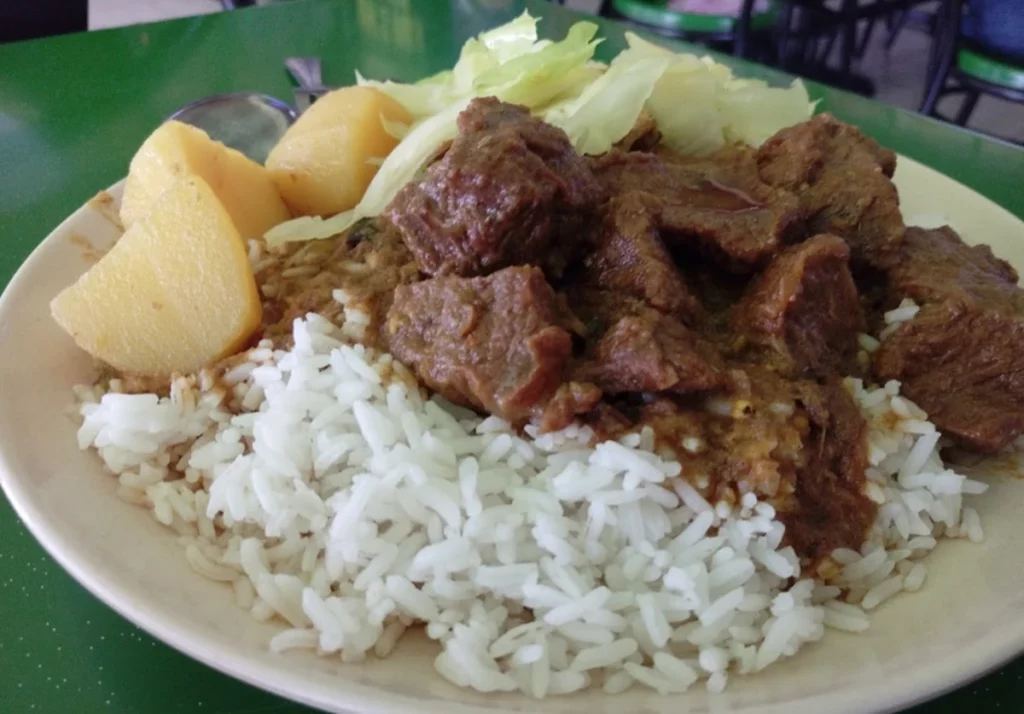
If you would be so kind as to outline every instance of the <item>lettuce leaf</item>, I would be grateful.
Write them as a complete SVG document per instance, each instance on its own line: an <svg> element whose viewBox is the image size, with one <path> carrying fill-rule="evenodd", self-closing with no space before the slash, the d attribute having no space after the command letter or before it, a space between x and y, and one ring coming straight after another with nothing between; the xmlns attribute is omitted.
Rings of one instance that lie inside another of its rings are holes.
<svg viewBox="0 0 1024 714"><path fill-rule="evenodd" d="M302 217L277 226L265 235L270 244L329 237L343 231L358 219L380 214L404 185L415 178L442 145L457 135L457 116L474 97L489 96L524 105L549 122L562 128L582 154L604 153L631 130L642 111L651 112L669 148L688 155L704 155L736 140L756 146L780 129L807 119L814 110L799 79L787 88L774 88L761 81L736 79L729 68L708 57L680 54L626 32L628 47L607 66L593 61L598 27L590 22L576 22L561 41L538 40L537 19L524 12L517 19L466 41L455 66L412 84L369 80L356 73L358 84L377 88L404 106L415 119L410 127L387 121L384 130L401 141L385 159L356 208L329 218Z"/></svg>
<svg viewBox="0 0 1024 714"><path fill-rule="evenodd" d="M727 118L725 136L728 141L738 141L758 146L782 128L805 121L813 114L814 104L810 101L805 85L798 78L787 88L774 88L761 81L749 80L735 80L727 85L719 100L721 114Z"/></svg>
<svg viewBox="0 0 1024 714"><path fill-rule="evenodd" d="M453 101L455 97L449 81L441 80L422 83L410 84L398 83L390 81L377 81L365 79L357 70L356 75L356 82L358 86L366 86L375 88L393 99L404 107L414 118L421 118L433 115L441 111Z"/></svg>
<svg viewBox="0 0 1024 714"><path fill-rule="evenodd" d="M725 144L725 121L718 104L718 97L721 92L721 86L712 69L692 56L675 61L660 79L647 104L647 108L655 120L662 134L664 144L678 153L698 156L711 153Z"/></svg>
<svg viewBox="0 0 1024 714"><path fill-rule="evenodd" d="M278 225L265 234L265 239L271 247L287 242L329 238L344 231L361 218L375 216L383 212L399 190L419 173L427 162L444 143L454 138L457 132L457 118L471 100L467 99L449 106L441 112L417 124L384 160L358 205L352 209L328 218L305 216Z"/></svg>
<svg viewBox="0 0 1024 714"><path fill-rule="evenodd" d="M451 70L440 72L414 84L369 80L356 72L357 84L374 87L401 103L415 118L425 118L441 111L453 102L476 96L495 96L505 101L539 107L568 92L578 92L595 78L593 71L579 71L589 62L599 41L593 41L598 26L588 22L579 22L572 26L564 39L557 42L537 39L536 18L524 13L511 22L470 39L462 47L458 61Z"/></svg>
<svg viewBox="0 0 1024 714"><path fill-rule="evenodd" d="M485 32L479 36L479 41L497 57L499 63L506 62L516 57L535 51L538 42L537 31L537 18L532 17L529 12L525 12L514 20L506 24Z"/></svg>
<svg viewBox="0 0 1024 714"><path fill-rule="evenodd" d="M578 96L553 107L544 115L545 120L563 129L580 153L593 155L606 152L631 130L659 80L671 62L671 58L632 52L626 49L603 74L587 86Z"/></svg>
<svg viewBox="0 0 1024 714"><path fill-rule="evenodd" d="M781 128L806 120L814 112L805 88L798 79L788 88L775 88L762 81L736 79L728 67L709 58L675 54L665 48L645 40L632 33L626 33L629 48L627 52L650 57L670 57L672 62L658 81L645 106L659 126L665 145L682 154L701 155L710 153L727 143L739 141L757 146ZM612 68L619 59L612 62Z"/></svg>
<svg viewBox="0 0 1024 714"><path fill-rule="evenodd" d="M596 47L600 41L593 40L598 28L595 24L588 22L578 22L572 26L563 40L547 44L535 51L519 55L479 75L473 87L475 96L494 96L504 101L523 105L533 108L542 106L573 87L580 80L573 70L583 66L592 58Z"/></svg>

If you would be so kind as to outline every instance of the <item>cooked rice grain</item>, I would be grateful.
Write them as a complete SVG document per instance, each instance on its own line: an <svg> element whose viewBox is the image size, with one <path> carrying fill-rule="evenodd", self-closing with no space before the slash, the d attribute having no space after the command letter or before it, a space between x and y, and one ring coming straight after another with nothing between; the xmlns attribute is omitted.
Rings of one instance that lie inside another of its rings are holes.
<svg viewBox="0 0 1024 714"><path fill-rule="evenodd" d="M96 451L127 500L149 507L160 522L180 532L186 560L203 577L232 584L237 604L257 618L290 624L270 641L272 651L317 650L349 662L389 655L410 626L420 623L441 648L433 666L451 683L485 692L518 690L535 697L569 693L590 686L593 672L606 693L620 693L639 683L662 693L681 692L703 679L710 693L723 690L729 675L756 672L822 638L827 628L859 633L870 626L865 610L924 584L925 567L917 562L942 536L958 534L978 543L984 536L978 512L962 506L964 494L981 493L985 486L948 470L939 457L940 438L921 410L899 395L898 382L874 388L852 378L845 383L869 422L869 495L881 504L877 522L860 552L843 548L832 554L838 576L830 585L803 577L793 548L780 548L785 530L772 507L748 494L734 507L709 503L695 486L679 478L680 464L654 454L651 429L592 446L593 430L578 426L542 436L531 426L522 437L497 417L479 418L410 387L407 372L389 356L346 342L366 325L364 318L346 305L346 324L338 328L315 314L294 323L292 350L283 352L266 341L235 362L224 376L231 393L214 389L212 379L177 381L169 397L119 394L116 380L107 392L79 387L79 445ZM885 315L889 331L913 316L916 306L907 304ZM869 352L878 343L862 336L861 344ZM693 451L704 447L691 441L680 446Z"/></svg>

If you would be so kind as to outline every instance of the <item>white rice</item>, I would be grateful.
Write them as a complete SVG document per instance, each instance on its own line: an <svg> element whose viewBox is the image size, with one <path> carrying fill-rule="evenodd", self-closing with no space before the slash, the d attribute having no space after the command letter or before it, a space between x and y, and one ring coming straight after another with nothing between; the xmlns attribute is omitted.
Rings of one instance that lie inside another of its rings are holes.
<svg viewBox="0 0 1024 714"><path fill-rule="evenodd" d="M886 312L883 317L885 326L879 334L878 339L873 345L869 342L865 343L862 339L862 345L866 351L873 352L872 345L876 348L879 342L883 342L900 328L905 323L913 319L921 308L916 302L909 298L904 298L898 306L892 310Z"/></svg>
<svg viewBox="0 0 1024 714"><path fill-rule="evenodd" d="M711 693L724 690L729 676L759 671L824 636L828 629L861 632L870 627L866 611L925 583L923 558L943 536L984 539L980 517L962 498L985 487L949 470L940 460L938 435L921 410L900 396L896 382L875 388L850 379L846 384L869 422L868 494L880 504L878 519L862 549L835 551L836 576L828 585L803 572L792 548L780 548L784 530L772 507L748 494L736 508L710 503L680 475L680 464L653 455L650 431L591 446L592 430L574 426L556 434L520 436L495 416L482 419L412 389L391 357L342 341L367 323L347 311L351 325L336 327L315 314L294 323L294 349L283 351L264 341L227 375L227 392L202 389L179 379L168 398L80 390L79 446L94 449L118 481L122 498L150 508L158 520L179 534L187 562L203 577L231 584L238 604L260 621L276 618L283 627L268 645L275 651L312 650L350 662L389 655L409 627L420 624L439 647L434 669L449 682L481 691L519 691L534 697L569 693L595 684L614 694L638 684L666 693L684 691L701 680ZM914 315L903 305L885 318L892 328ZM699 450L703 445L688 439L681 447Z"/></svg>

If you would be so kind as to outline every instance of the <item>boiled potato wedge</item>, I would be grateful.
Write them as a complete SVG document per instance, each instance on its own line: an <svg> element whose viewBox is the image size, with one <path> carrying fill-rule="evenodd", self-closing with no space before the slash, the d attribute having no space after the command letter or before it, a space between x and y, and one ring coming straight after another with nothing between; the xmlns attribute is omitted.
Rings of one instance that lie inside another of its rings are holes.
<svg viewBox="0 0 1024 714"><path fill-rule="evenodd" d="M105 256L71 286L59 294L50 304L53 317L87 353L121 371L147 375L167 375L190 372L241 349L261 322L261 304L243 239L212 188L198 175L182 177L156 199L149 214L135 222Z"/></svg>
<svg viewBox="0 0 1024 714"><path fill-rule="evenodd" d="M399 141L386 131L382 117L389 122L408 124L413 120L402 106L386 95L370 87L347 87L330 92L317 100L288 130L268 156L266 165L287 205L295 215L331 215L350 209L356 205L377 172L379 161L387 156Z"/></svg>
<svg viewBox="0 0 1024 714"><path fill-rule="evenodd" d="M163 124L149 136L132 159L122 201L121 217L124 228L129 228L148 213L155 200L179 178L186 175L198 175L213 189L244 239L260 238L267 230L291 217L266 169L239 152L213 140L200 129L174 120Z"/></svg>

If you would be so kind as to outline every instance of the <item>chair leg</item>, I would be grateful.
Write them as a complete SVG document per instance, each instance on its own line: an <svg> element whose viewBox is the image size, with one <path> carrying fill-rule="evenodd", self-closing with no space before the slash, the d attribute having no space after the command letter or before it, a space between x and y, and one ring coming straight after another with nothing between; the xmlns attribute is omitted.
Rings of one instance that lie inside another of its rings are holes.
<svg viewBox="0 0 1024 714"><path fill-rule="evenodd" d="M750 39L751 27L751 20L753 12L754 0L743 0L743 1L735 32L733 46L733 54L738 57L742 58L747 56Z"/></svg>
<svg viewBox="0 0 1024 714"><path fill-rule="evenodd" d="M895 12L895 16L889 27L889 31L885 43L885 51L889 53L907 23L909 16L909 10Z"/></svg>
<svg viewBox="0 0 1024 714"><path fill-rule="evenodd" d="M843 0L840 11L840 20L841 24L840 33L840 53L839 70L842 77L848 77L852 70L853 59L856 53L857 37L857 0Z"/></svg>
<svg viewBox="0 0 1024 714"><path fill-rule="evenodd" d="M962 6L960 0L943 0L943 6L940 11L942 16L939 35L935 40L929 65L929 75L923 100L919 109L920 113L930 116L934 115L936 105L942 94L955 59L957 42L960 27L959 16Z"/></svg>
<svg viewBox="0 0 1024 714"><path fill-rule="evenodd" d="M972 90L968 90L953 122L962 127L966 126L969 119L978 102L980 93Z"/></svg>
<svg viewBox="0 0 1024 714"><path fill-rule="evenodd" d="M817 63L823 65L827 64L828 59L834 47L837 34L835 31L831 31L822 39L816 59Z"/></svg>
<svg viewBox="0 0 1024 714"><path fill-rule="evenodd" d="M927 116L934 116L937 103L943 92L949 72L948 65L944 67L940 66L928 84L924 98L918 112Z"/></svg>
<svg viewBox="0 0 1024 714"><path fill-rule="evenodd" d="M792 24L794 8L793 3L789 0L783 0L781 11L777 20L775 30L776 57L778 66L785 67L788 60L788 56L790 36L792 32Z"/></svg>
<svg viewBox="0 0 1024 714"><path fill-rule="evenodd" d="M799 15L798 26L798 31L801 37L798 67L806 67L813 66L817 61L819 50L824 39L818 30L816 18L810 10L802 8Z"/></svg>
<svg viewBox="0 0 1024 714"><path fill-rule="evenodd" d="M863 57L873 35L878 19L877 17L872 17L867 20L867 25L855 51L855 55L859 59Z"/></svg>

